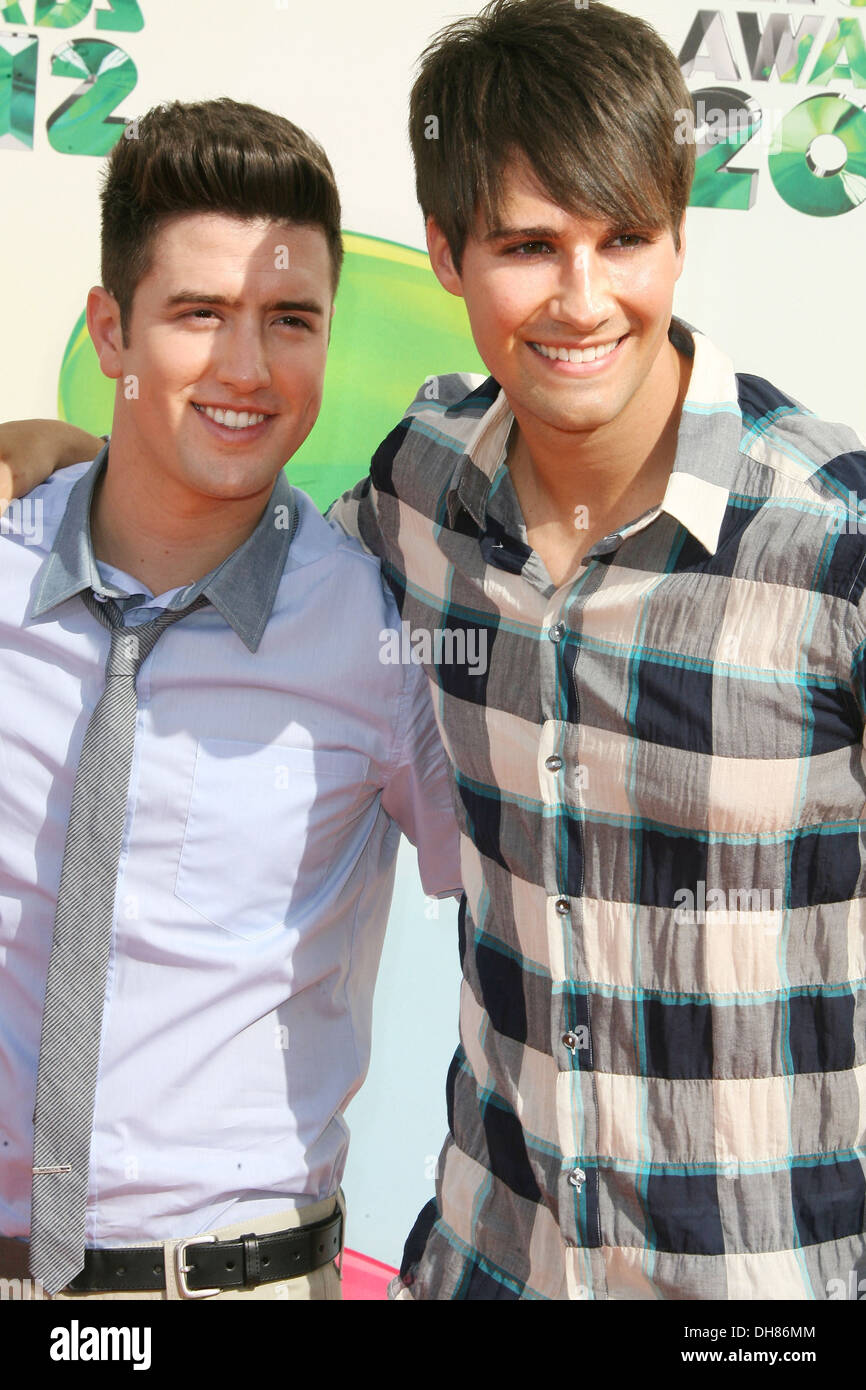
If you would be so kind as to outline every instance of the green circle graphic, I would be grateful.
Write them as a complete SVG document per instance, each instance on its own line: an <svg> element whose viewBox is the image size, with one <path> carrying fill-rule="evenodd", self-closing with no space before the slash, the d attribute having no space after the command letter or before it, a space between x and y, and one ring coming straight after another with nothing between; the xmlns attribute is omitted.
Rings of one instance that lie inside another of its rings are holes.
<svg viewBox="0 0 866 1390"><path fill-rule="evenodd" d="M771 177L781 197L795 210L817 217L837 216L853 210L866 200L866 113L846 99L828 94L807 98L789 113L775 133L768 160ZM823 176L813 172L808 161L810 147L819 135L833 135L842 141L849 153L842 170Z"/></svg>
<svg viewBox="0 0 866 1390"><path fill-rule="evenodd" d="M425 253L399 244L345 232L345 258L334 318L322 409L313 431L287 468L291 482L309 493L322 510L368 471L370 456L382 439L395 426L426 377L456 371L486 373L472 340L463 303L445 292L435 279ZM69 337L61 366L58 393L59 416L97 435L110 432L116 383L102 375L82 314Z"/></svg>

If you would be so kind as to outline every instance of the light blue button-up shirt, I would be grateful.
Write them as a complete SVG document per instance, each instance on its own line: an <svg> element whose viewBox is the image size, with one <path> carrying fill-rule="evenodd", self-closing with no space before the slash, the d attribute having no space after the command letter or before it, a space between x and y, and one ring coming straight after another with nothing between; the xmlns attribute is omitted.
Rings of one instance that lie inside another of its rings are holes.
<svg viewBox="0 0 866 1390"><path fill-rule="evenodd" d="M324 521L310 500L280 476L257 530L222 565L198 583L154 598L135 579L94 561L89 528L90 499L106 451L92 464L62 470L30 496L41 526L0 541L0 1234L24 1238L29 1232L33 1113L46 976L74 777L88 721L102 690L110 636L77 595L87 587L118 598L129 625L188 604L202 591L211 602L165 631L139 672L136 741L118 875L91 1154L86 1243L105 1246L182 1236L317 1200L334 1192L342 1176L348 1133L341 1113L368 1070L373 993L401 829L417 845L424 891L437 897L459 890L457 835L442 749L422 668L381 662L381 632L399 628L398 613L375 560Z"/></svg>

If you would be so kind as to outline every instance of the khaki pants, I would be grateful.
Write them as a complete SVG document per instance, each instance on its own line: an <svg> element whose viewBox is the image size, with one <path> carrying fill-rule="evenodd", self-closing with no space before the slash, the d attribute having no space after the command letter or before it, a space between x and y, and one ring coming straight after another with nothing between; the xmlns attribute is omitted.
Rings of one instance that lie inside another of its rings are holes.
<svg viewBox="0 0 866 1390"><path fill-rule="evenodd" d="M195 1302L262 1300L340 1300L342 1296L340 1277L335 1262L331 1262L312 1273L287 1280L260 1284L251 1288L229 1289L207 1298L195 1298ZM202 1234L213 1235L218 1239L230 1239L249 1233L261 1235L326 1219L339 1206L342 1212L345 1230L345 1205L342 1190L336 1198L330 1198L301 1208L284 1211L269 1217L261 1217L221 1227ZM51 1301L183 1301L178 1288L174 1252L181 1241L171 1240L164 1243L166 1289L154 1291L56 1293ZM33 1295L47 1301L52 1297L37 1285L38 1292Z"/></svg>

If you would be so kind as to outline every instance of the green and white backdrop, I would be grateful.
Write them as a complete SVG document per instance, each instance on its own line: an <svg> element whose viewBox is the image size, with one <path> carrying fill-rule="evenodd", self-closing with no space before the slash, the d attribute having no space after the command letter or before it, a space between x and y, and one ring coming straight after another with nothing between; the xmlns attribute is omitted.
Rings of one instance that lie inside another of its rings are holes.
<svg viewBox="0 0 866 1390"><path fill-rule="evenodd" d="M346 253L320 422L290 466L289 476L323 507L364 473L371 452L428 374L481 369L460 304L438 288L427 263L405 129L408 94L417 57L432 33L459 14L481 8L472 0L99 0L0 0L0 324L0 418L60 414L99 433L109 429L113 386L101 377L82 322L87 289L98 280L98 178L101 160L131 121L157 102L230 96L274 109L314 133L330 154L343 196ZM693 95L699 169L688 222L688 257L677 300L678 312L725 347L741 369L761 373L823 415L866 428L866 0L727 0L702 10L688 0L620 0L620 7L652 21L678 55ZM435 1161L445 1127L444 1078L457 1033L458 972L455 907L425 902L410 855L403 852L377 995L373 1059L367 1084L348 1111L353 1137L346 1187L350 1205L350 1245L395 1264L411 1220L432 1192Z"/></svg>

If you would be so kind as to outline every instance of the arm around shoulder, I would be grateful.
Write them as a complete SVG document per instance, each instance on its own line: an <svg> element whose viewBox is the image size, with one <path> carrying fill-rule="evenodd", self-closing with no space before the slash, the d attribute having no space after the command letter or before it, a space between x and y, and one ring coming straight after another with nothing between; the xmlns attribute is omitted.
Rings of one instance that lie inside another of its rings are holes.
<svg viewBox="0 0 866 1390"><path fill-rule="evenodd" d="M45 481L56 469L93 459L102 447L103 440L62 421L35 419L0 423L0 509L13 498L22 496Z"/></svg>

